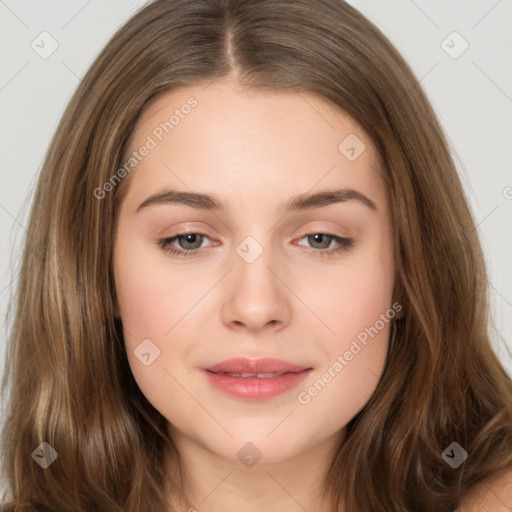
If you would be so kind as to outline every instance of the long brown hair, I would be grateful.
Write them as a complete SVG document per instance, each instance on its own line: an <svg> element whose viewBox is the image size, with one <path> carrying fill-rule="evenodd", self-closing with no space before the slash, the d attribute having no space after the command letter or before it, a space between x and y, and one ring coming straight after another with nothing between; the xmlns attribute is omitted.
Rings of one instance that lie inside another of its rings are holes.
<svg viewBox="0 0 512 512"><path fill-rule="evenodd" d="M395 228L396 277L394 299L404 306L405 316L394 323L386 367L375 393L360 413L349 423L347 437L333 456L325 487L335 511L343 501L346 511L452 511L469 487L494 473L512 467L512 383L490 346L489 290L485 264L474 220L439 122L411 69L385 36L359 12L340 0L158 0L144 7L116 33L90 68L66 109L43 164L29 222L6 361L3 391L8 407L2 436L3 468L13 498L9 510L27 512L36 510L129 512L166 510L164 452L179 457L165 427L166 419L146 401L132 377L123 345L122 326L115 314L115 286L112 269L112 249L117 211L130 179L124 179L100 200L95 193L121 169L127 142L142 111L163 92L232 74L245 86L260 90L315 93L346 111L365 129L381 155ZM470 455L457 470L448 465L440 454L455 441ZM58 452L58 459L44 470L30 456L45 441ZM178 494L182 485L178 477L172 486Z"/></svg>

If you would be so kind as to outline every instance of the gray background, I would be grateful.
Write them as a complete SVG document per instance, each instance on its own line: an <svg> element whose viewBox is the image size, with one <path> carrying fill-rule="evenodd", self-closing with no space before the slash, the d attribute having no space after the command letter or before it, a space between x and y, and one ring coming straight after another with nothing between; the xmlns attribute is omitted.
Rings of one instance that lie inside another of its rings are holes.
<svg viewBox="0 0 512 512"><path fill-rule="evenodd" d="M379 26L409 62L428 94L446 132L472 207L489 266L492 304L497 330L493 343L512 375L512 272L510 263L512 251L512 33L512 0L351 0L353 4ZM5 342L8 327L4 320L10 295L16 286L19 256L19 244L23 236L32 192L46 150L63 110L84 73L115 30L145 2L138 0L70 0L66 1L0 0L0 242L0 313L1 317L0 362L3 366ZM41 51L51 49L51 40L40 35L45 30L58 44L56 51L44 59L30 46L38 44ZM451 35L455 30L462 37Z"/></svg>

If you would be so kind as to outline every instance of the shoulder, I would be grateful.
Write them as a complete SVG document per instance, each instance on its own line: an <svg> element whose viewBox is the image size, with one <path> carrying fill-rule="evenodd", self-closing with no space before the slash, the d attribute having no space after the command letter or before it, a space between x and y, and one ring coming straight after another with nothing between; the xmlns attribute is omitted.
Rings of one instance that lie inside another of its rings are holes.
<svg viewBox="0 0 512 512"><path fill-rule="evenodd" d="M512 470L508 470L492 476L474 486L461 502L459 507L455 512L510 512L512 509Z"/></svg>

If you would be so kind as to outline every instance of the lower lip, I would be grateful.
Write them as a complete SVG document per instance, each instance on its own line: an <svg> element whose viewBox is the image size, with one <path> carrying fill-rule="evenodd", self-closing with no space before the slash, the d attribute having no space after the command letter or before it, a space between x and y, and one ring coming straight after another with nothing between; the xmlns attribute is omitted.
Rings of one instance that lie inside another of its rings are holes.
<svg viewBox="0 0 512 512"><path fill-rule="evenodd" d="M293 372L282 374L281 376L270 378L262 378L252 377L244 378L218 374L205 370L206 375L213 386L229 395L239 398L252 399L264 399L273 397L285 392L295 387L306 378L312 369L311 368L298 372Z"/></svg>

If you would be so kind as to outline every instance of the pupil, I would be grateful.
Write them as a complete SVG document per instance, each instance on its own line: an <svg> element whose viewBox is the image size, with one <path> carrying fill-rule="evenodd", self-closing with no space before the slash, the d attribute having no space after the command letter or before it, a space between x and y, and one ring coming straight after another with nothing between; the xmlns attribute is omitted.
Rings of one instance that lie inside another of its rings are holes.
<svg viewBox="0 0 512 512"><path fill-rule="evenodd" d="M322 238L326 235L319 233L315 234L314 233L313 237L316 243L322 244ZM323 241L324 245L325 245L325 240Z"/></svg>
<svg viewBox="0 0 512 512"><path fill-rule="evenodd" d="M192 245L197 242L196 237L199 235L193 234L185 234L187 235L184 235L185 242L184 240L185 246L190 243ZM194 248L196 247L191 247Z"/></svg>

